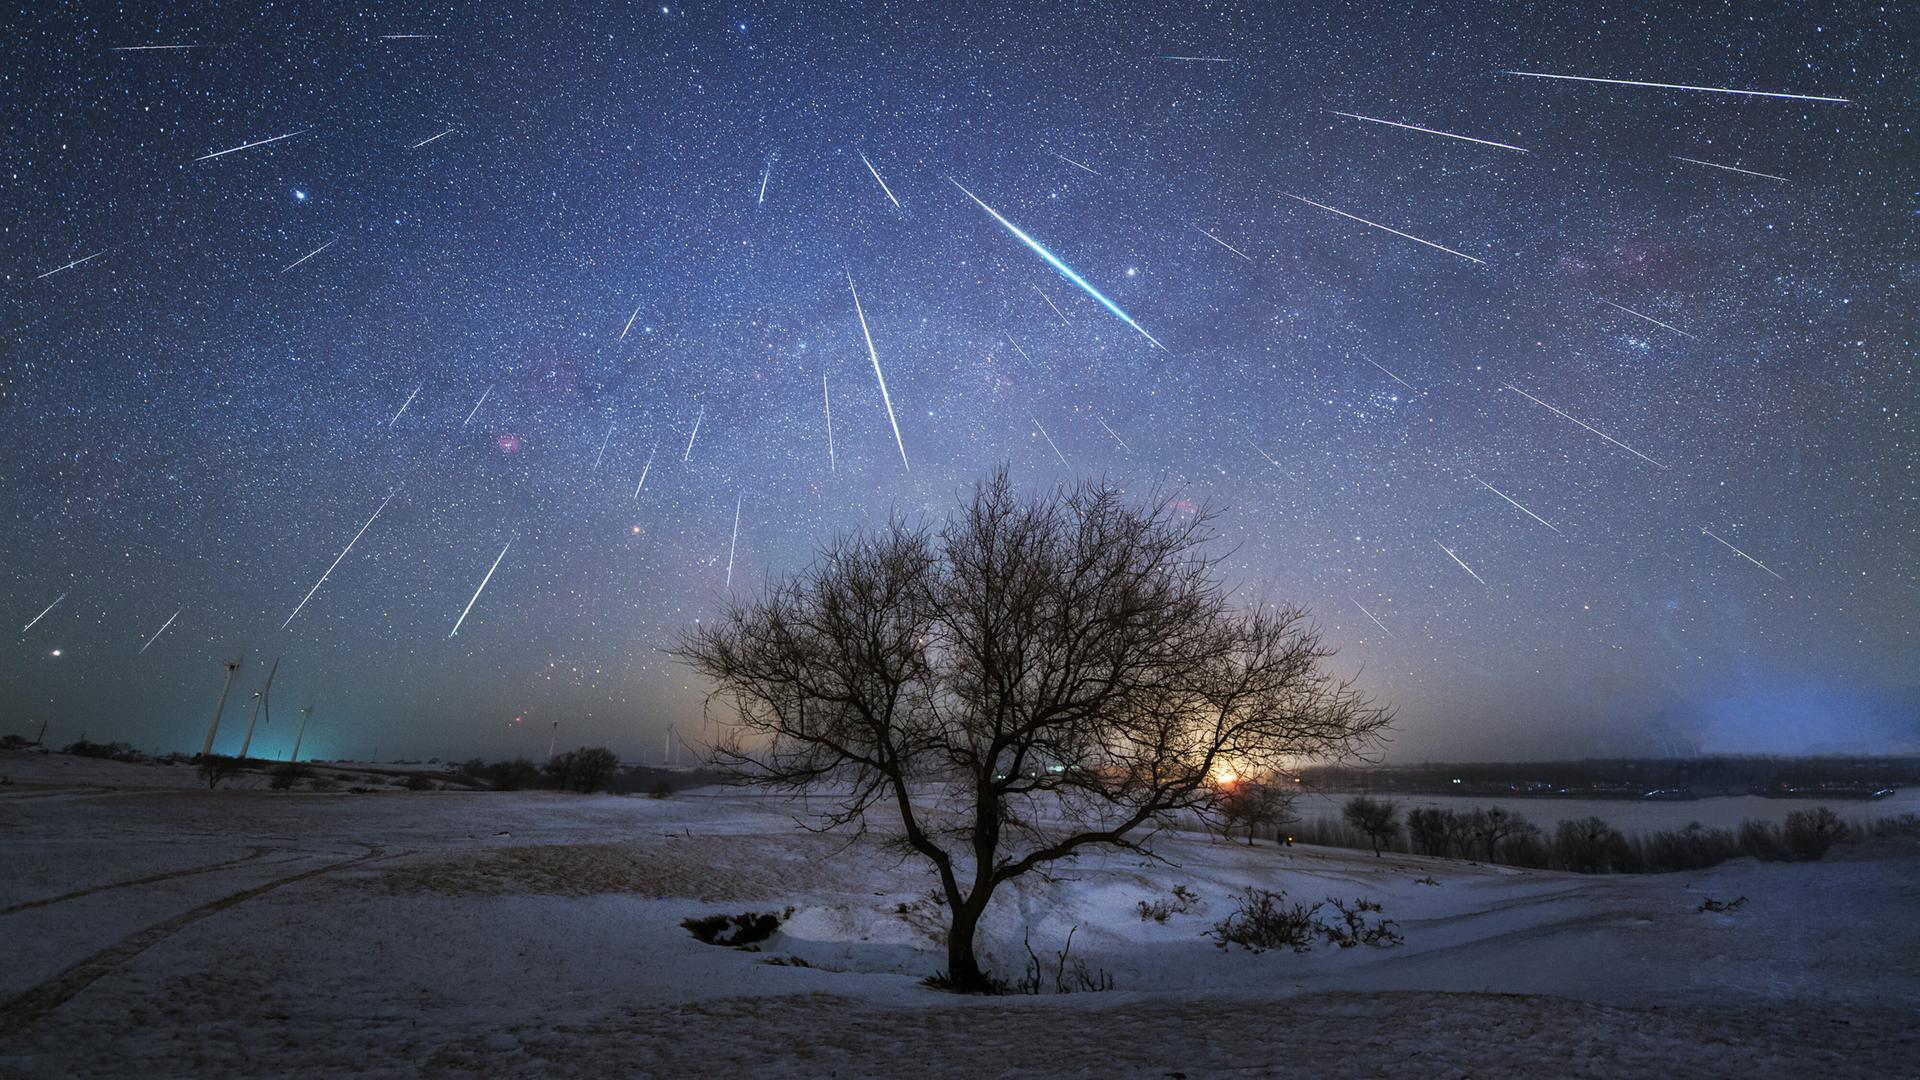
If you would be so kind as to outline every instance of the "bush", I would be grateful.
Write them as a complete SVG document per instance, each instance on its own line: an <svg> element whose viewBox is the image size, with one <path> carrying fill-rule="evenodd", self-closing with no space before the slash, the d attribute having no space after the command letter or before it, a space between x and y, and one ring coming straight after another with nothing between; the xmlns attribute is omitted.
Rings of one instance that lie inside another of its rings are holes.
<svg viewBox="0 0 1920 1080"><path fill-rule="evenodd" d="M663 780L654 785L649 792L649 798L656 800L666 799L673 794L673 787L669 781Z"/></svg>
<svg viewBox="0 0 1920 1080"><path fill-rule="evenodd" d="M433 781L427 776L416 774L407 777L403 783L407 791L426 791L433 790L435 786Z"/></svg>
<svg viewBox="0 0 1920 1080"><path fill-rule="evenodd" d="M684 920L681 925L702 943L731 947L745 947L770 938L778 929L783 917L772 913L743 913L738 915L715 915ZM785 913L791 916L792 908Z"/></svg>
<svg viewBox="0 0 1920 1080"><path fill-rule="evenodd" d="M1581 873L1608 873L1621 871L1631 862L1626 837L1603 819L1595 816L1582 819L1561 821L1555 830L1552 854L1553 860L1560 868Z"/></svg>
<svg viewBox="0 0 1920 1080"><path fill-rule="evenodd" d="M611 750L603 747L583 748L556 755L548 761L542 770L550 782L566 789L588 794L605 786L618 768L619 760Z"/></svg>
<svg viewBox="0 0 1920 1080"><path fill-rule="evenodd" d="M1779 824L1762 820L1748 819L1742 821L1737 834L1737 844L1741 853L1765 861L1784 861L1791 857Z"/></svg>
<svg viewBox="0 0 1920 1080"><path fill-rule="evenodd" d="M132 745L121 742L97 743L84 737L66 746L61 752L68 755L133 762L144 760L144 756Z"/></svg>
<svg viewBox="0 0 1920 1080"><path fill-rule="evenodd" d="M1810 810L1793 811L1787 815L1783 828L1784 843L1795 859L1818 860L1847 832L1847 827L1829 807L1821 806Z"/></svg>
<svg viewBox="0 0 1920 1080"><path fill-rule="evenodd" d="M240 763L235 757L209 754L201 757L197 770L198 777L207 782L209 789L216 788L220 781L236 774L240 771Z"/></svg>
<svg viewBox="0 0 1920 1080"><path fill-rule="evenodd" d="M1171 899L1156 899L1150 902L1145 900L1139 901L1136 908L1142 921L1151 920L1164 925L1172 915L1186 913L1201 905L1200 897L1184 885L1176 885L1173 890Z"/></svg>
<svg viewBox="0 0 1920 1080"><path fill-rule="evenodd" d="M523 757L480 766L473 775L487 782L497 790L507 791L525 788L533 784L540 772L528 759Z"/></svg>
<svg viewBox="0 0 1920 1080"><path fill-rule="evenodd" d="M1309 951L1316 929L1315 918L1322 904L1285 906L1285 893L1249 887L1234 898L1237 909L1207 932L1223 950L1234 943L1256 953L1285 946L1298 953Z"/></svg>
<svg viewBox="0 0 1920 1080"><path fill-rule="evenodd" d="M1368 915L1380 915L1383 907L1377 902L1357 898L1351 907L1338 899L1329 897L1328 901L1340 915L1340 922L1321 922L1318 927L1331 943L1340 948L1349 948L1359 945L1386 947L1402 943L1405 939L1391 929L1395 924L1390 920L1380 918L1368 921Z"/></svg>
<svg viewBox="0 0 1920 1080"><path fill-rule="evenodd" d="M1716 865L1736 856L1740 850L1733 833L1725 829L1709 829L1696 821L1678 831L1663 831L1650 834L1637 844L1640 868L1646 872L1667 872L1702 869Z"/></svg>
<svg viewBox="0 0 1920 1080"><path fill-rule="evenodd" d="M277 791L290 790L300 778L306 774L306 769L294 763L282 763L270 769L270 789Z"/></svg>

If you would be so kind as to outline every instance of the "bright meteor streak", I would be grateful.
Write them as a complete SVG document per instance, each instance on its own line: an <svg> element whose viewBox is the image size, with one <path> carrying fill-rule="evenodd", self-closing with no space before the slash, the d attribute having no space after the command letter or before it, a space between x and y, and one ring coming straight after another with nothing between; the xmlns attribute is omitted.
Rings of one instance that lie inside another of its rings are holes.
<svg viewBox="0 0 1920 1080"><path fill-rule="evenodd" d="M450 638L456 635L464 621L500 564L511 545L512 539L510 538L478 587L448 636Z"/></svg>
<svg viewBox="0 0 1920 1080"><path fill-rule="evenodd" d="M1252 262L1251 258L1237 248L1223 240L1208 230L1197 225L1192 226L1215 243L1246 261Z"/></svg>
<svg viewBox="0 0 1920 1080"><path fill-rule="evenodd" d="M1070 464L1061 452L1048 433L1036 418L1029 417L1031 421L1060 461L1062 465L1071 468Z"/></svg>
<svg viewBox="0 0 1920 1080"><path fill-rule="evenodd" d="M1779 580L1785 580L1779 574L1773 571L1763 563L1744 552L1716 534L1706 527L1702 527L1701 532L1715 540L1744 559L1765 571Z"/></svg>
<svg viewBox="0 0 1920 1080"><path fill-rule="evenodd" d="M950 181L980 207L1063 276L1075 284L1157 347L1165 351L1165 347L1117 305L1037 241L949 176Z"/></svg>
<svg viewBox="0 0 1920 1080"><path fill-rule="evenodd" d="M422 147L438 140L453 132L455 128L448 128L437 134L412 145L408 148L415 149Z"/></svg>
<svg viewBox="0 0 1920 1080"><path fill-rule="evenodd" d="M1733 166L1715 163L1678 155L1669 155L1677 160L1698 165L1751 176L1770 179L1783 182L1790 182L1788 178Z"/></svg>
<svg viewBox="0 0 1920 1080"><path fill-rule="evenodd" d="M1549 410L1567 420L1642 459L1663 469L1668 466L1644 454L1553 406L1509 384L1506 388Z"/></svg>
<svg viewBox="0 0 1920 1080"><path fill-rule="evenodd" d="M294 137L313 129L309 128L286 134L244 144L235 147L194 158L195 162L210 160L248 149L273 143Z"/></svg>
<svg viewBox="0 0 1920 1080"><path fill-rule="evenodd" d="M864 153L860 153L861 159L894 206L898 208L900 204L884 180Z"/></svg>
<svg viewBox="0 0 1920 1080"><path fill-rule="evenodd" d="M858 295L849 271L847 278L861 328L892 428L904 467L911 472L911 467L907 459L890 396Z"/></svg>
<svg viewBox="0 0 1920 1080"><path fill-rule="evenodd" d="M79 259L75 260L37 276L36 280L42 280L81 265L107 252L112 248L99 251Z"/></svg>
<svg viewBox="0 0 1920 1080"><path fill-rule="evenodd" d="M1691 340L1697 340L1695 336L1674 326L1653 318L1635 310L1600 297L1594 297L1605 304L1655 325L1659 326Z"/></svg>
<svg viewBox="0 0 1920 1080"><path fill-rule="evenodd" d="M1503 492L1476 476L1472 478L1478 483L1530 517L1541 524L1558 533L1558 529L1550 523L1508 496Z"/></svg>
<svg viewBox="0 0 1920 1080"><path fill-rule="evenodd" d="M657 446L652 449L637 483L634 495L636 499L639 497L651 468L654 458L657 453Z"/></svg>
<svg viewBox="0 0 1920 1080"><path fill-rule="evenodd" d="M491 383L483 392L481 396L476 402L469 414L463 423L462 428L470 425L475 416L490 394L493 385Z"/></svg>
<svg viewBox="0 0 1920 1080"><path fill-rule="evenodd" d="M391 430L399 418L405 412L424 384L416 386L414 390L407 398L389 421L389 429Z"/></svg>
<svg viewBox="0 0 1920 1080"><path fill-rule="evenodd" d="M699 429L704 416L704 404L702 404L697 415L695 424L692 429L686 449L683 455L683 462L690 460L690 455Z"/></svg>
<svg viewBox="0 0 1920 1080"><path fill-rule="evenodd" d="M183 609L179 609L159 628L139 650L137 655L143 654L173 623Z"/></svg>
<svg viewBox="0 0 1920 1080"><path fill-rule="evenodd" d="M1511 70L1503 70L1504 74L1519 76L1593 83L1719 93L1731 95L1751 96L1834 103L1850 103L1849 99L1839 97L1821 96L1679 84L1553 74Z"/></svg>
<svg viewBox="0 0 1920 1080"><path fill-rule="evenodd" d="M825 414L826 430L830 461L830 472L837 474L837 459L835 452L832 424L830 396L828 389L828 375L823 371L822 381L823 395L823 406Z"/></svg>
<svg viewBox="0 0 1920 1080"><path fill-rule="evenodd" d="M380 505L309 591L283 623L282 629L285 630L319 588L330 576L333 571L337 567L397 493L397 488Z"/></svg>
<svg viewBox="0 0 1920 1080"><path fill-rule="evenodd" d="M1469 566L1465 563L1447 546L1436 539L1436 543L1449 557L1453 561L1480 583L1486 585L1485 581Z"/></svg>
<svg viewBox="0 0 1920 1080"><path fill-rule="evenodd" d="M67 594L63 592L51 603L23 627L23 633L28 631L49 613L55 607L64 600Z"/></svg>
<svg viewBox="0 0 1920 1080"><path fill-rule="evenodd" d="M1390 630L1376 617L1355 598L1351 600L1367 617L1389 637L1393 636Z"/></svg>
<svg viewBox="0 0 1920 1080"><path fill-rule="evenodd" d="M1308 205L1336 214L1340 216L1461 258L1479 265L1485 265L1485 261L1461 252L1346 212L1290 193L1282 193Z"/></svg>
<svg viewBox="0 0 1920 1080"><path fill-rule="evenodd" d="M730 589L737 547L738 534L742 507L744 499L744 490L737 496L735 520L734 520L726 574L726 588Z"/></svg>
<svg viewBox="0 0 1920 1080"><path fill-rule="evenodd" d="M1527 149L1498 142L1461 135L1424 127L1335 110L1330 110L1334 115L1413 131L1420 132L1523 153L1532 153Z"/></svg>
<svg viewBox="0 0 1920 1080"><path fill-rule="evenodd" d="M335 244L339 238L336 237L313 251L305 255L283 268L282 273L289 271L320 254Z"/></svg>

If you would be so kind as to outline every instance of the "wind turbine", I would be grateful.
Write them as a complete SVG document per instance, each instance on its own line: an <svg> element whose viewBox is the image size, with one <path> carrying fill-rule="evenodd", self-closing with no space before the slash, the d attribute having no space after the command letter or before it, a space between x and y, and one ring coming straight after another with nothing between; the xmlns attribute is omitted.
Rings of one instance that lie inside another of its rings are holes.
<svg viewBox="0 0 1920 1080"><path fill-rule="evenodd" d="M306 724L314 709L311 705L301 709L302 719L297 735L290 760L290 764L297 766L298 758Z"/></svg>
<svg viewBox="0 0 1920 1080"><path fill-rule="evenodd" d="M238 658L223 662L226 669L226 678L200 756L204 758L210 756L230 685L235 673L244 664L244 654Z"/></svg>
<svg viewBox="0 0 1920 1080"><path fill-rule="evenodd" d="M239 756L242 762L246 761L256 722L263 708L267 708L269 723L270 713L269 699L271 686L280 658L276 658L270 670L269 675L261 690L255 693L255 706Z"/></svg>

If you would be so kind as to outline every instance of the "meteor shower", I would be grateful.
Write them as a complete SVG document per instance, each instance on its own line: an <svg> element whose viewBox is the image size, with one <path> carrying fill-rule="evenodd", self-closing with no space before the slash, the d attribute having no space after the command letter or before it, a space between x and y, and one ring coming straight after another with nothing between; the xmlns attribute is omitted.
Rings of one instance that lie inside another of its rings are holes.
<svg viewBox="0 0 1920 1080"><path fill-rule="evenodd" d="M395 4L32 5L15 12L1 81L0 612L13 621L0 678L0 1076L1535 1077L1894 1077L1920 1070L1920 472L1920 173L1916 14L1897 5L1130 3Z"/></svg>

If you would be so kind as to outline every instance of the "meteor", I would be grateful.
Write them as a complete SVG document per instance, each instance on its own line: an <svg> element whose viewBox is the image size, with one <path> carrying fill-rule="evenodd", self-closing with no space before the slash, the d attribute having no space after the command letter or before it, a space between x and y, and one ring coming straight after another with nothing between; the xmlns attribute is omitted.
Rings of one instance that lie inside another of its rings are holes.
<svg viewBox="0 0 1920 1080"><path fill-rule="evenodd" d="M1126 451L1130 453L1132 448L1107 424L1105 420L1096 413L1095 417L1097 421L1118 444Z"/></svg>
<svg viewBox="0 0 1920 1080"><path fill-rule="evenodd" d="M900 204L876 169L864 153L860 153L861 159L894 206L898 208Z"/></svg>
<svg viewBox="0 0 1920 1080"><path fill-rule="evenodd" d="M1523 153L1532 153L1527 149L1498 142L1466 136L1434 129L1335 110L1328 110L1335 115L1413 131L1420 132Z"/></svg>
<svg viewBox="0 0 1920 1080"><path fill-rule="evenodd" d="M826 430L830 461L830 472L837 473L837 459L835 455L832 424L830 398L828 390L827 375L824 371L822 377L823 399L823 405L825 412Z"/></svg>
<svg viewBox="0 0 1920 1080"><path fill-rule="evenodd" d="M469 613L488 583L513 542L511 537L484 577L482 581L456 622L448 637L455 636Z"/></svg>
<svg viewBox="0 0 1920 1080"><path fill-rule="evenodd" d="M310 252L283 268L282 273L288 272L321 253L337 243L338 238L336 237L320 247Z"/></svg>
<svg viewBox="0 0 1920 1080"><path fill-rule="evenodd" d="M1153 345L1165 351L1165 347L1113 302L1037 241L949 176L951 182L999 223L1061 274L1099 302L1111 312L1150 341Z"/></svg>
<svg viewBox="0 0 1920 1080"><path fill-rule="evenodd" d="M1474 475L1473 479L1482 486L1491 491L1534 520L1544 525L1558 534L1559 530L1549 522L1542 518L1499 490L1478 477Z"/></svg>
<svg viewBox="0 0 1920 1080"><path fill-rule="evenodd" d="M1206 56L1171 55L1162 55L1162 59L1174 61L1224 63L1232 62L1230 58Z"/></svg>
<svg viewBox="0 0 1920 1080"><path fill-rule="evenodd" d="M690 460L690 455L699 429L704 416L704 403L700 408L685 451L683 455L683 462Z"/></svg>
<svg viewBox="0 0 1920 1080"><path fill-rule="evenodd" d="M636 486L634 495L637 500L643 488L655 456L657 453L657 445L650 453Z"/></svg>
<svg viewBox="0 0 1920 1080"><path fill-rule="evenodd" d="M604 456L605 451L615 427L610 421L609 427L604 437L593 463L590 467L589 472L593 472L597 470Z"/></svg>
<svg viewBox="0 0 1920 1080"><path fill-rule="evenodd" d="M636 306L633 313L625 325L618 339L620 341L624 341L642 308L644 303Z"/></svg>
<svg viewBox="0 0 1920 1080"><path fill-rule="evenodd" d="M136 655L141 655L170 627L180 613L181 609L175 612L149 639L140 649Z"/></svg>
<svg viewBox="0 0 1920 1080"><path fill-rule="evenodd" d="M404 34L387 34L379 35L379 40L409 40L436 39L441 35L427 34Z"/></svg>
<svg viewBox="0 0 1920 1080"><path fill-rule="evenodd" d="M1362 356L1363 360L1415 394L1425 394L1419 390L1394 373L1368 358Z"/></svg>
<svg viewBox="0 0 1920 1080"><path fill-rule="evenodd" d="M416 149L422 147L438 140L453 132L455 128L449 128L437 134L421 141L410 146L409 149Z"/></svg>
<svg viewBox="0 0 1920 1080"><path fill-rule="evenodd" d="M330 576L333 571L337 567L397 493L397 488L380 505L313 586L283 623L283 631L299 613L318 589Z"/></svg>
<svg viewBox="0 0 1920 1080"><path fill-rule="evenodd" d="M115 47L110 51L132 52L137 51L160 51L189 50L199 48L198 44L185 44L181 45L147 45Z"/></svg>
<svg viewBox="0 0 1920 1080"><path fill-rule="evenodd" d="M24 626L22 632L24 633L28 631L56 606L65 599L67 593L63 592L50 604Z"/></svg>
<svg viewBox="0 0 1920 1080"><path fill-rule="evenodd" d="M757 205L763 205L770 175L772 160L770 157L763 172L763 179L759 191Z"/></svg>
<svg viewBox="0 0 1920 1080"><path fill-rule="evenodd" d="M1664 464L1655 460L1555 407L1509 384L1506 388L1551 411L1565 419L1642 459L1663 469L1669 468Z"/></svg>
<svg viewBox="0 0 1920 1080"><path fill-rule="evenodd" d="M1246 261L1252 262L1251 258L1237 248L1223 240L1206 229L1194 224L1195 229L1220 246Z"/></svg>
<svg viewBox="0 0 1920 1080"><path fill-rule="evenodd" d="M390 430L405 411L417 395L423 384L419 384L409 395L400 408L390 420L389 425Z"/></svg>
<svg viewBox="0 0 1920 1080"><path fill-rule="evenodd" d="M1378 627L1391 638L1393 636L1390 630L1376 617L1355 598L1351 598L1355 606L1360 610Z"/></svg>
<svg viewBox="0 0 1920 1080"><path fill-rule="evenodd" d="M1461 258L1479 265L1485 265L1485 261L1458 251L1346 212L1290 193L1283 193L1289 197L1320 209L1325 210L1343 217Z"/></svg>
<svg viewBox="0 0 1920 1080"><path fill-rule="evenodd" d="M1436 544L1458 565L1482 585L1486 585L1485 581L1469 566L1460 559L1452 550L1436 539Z"/></svg>
<svg viewBox="0 0 1920 1080"><path fill-rule="evenodd" d="M112 249L110 248L101 250L39 275L35 280L42 280L62 272L76 267L92 260Z"/></svg>
<svg viewBox="0 0 1920 1080"><path fill-rule="evenodd" d="M195 163L221 157L233 153L273 143L294 137L312 130L308 128L290 133L248 143L224 150L212 153L193 159Z"/></svg>
<svg viewBox="0 0 1920 1080"><path fill-rule="evenodd" d="M490 394L493 384L490 384L483 392L483 393L472 408L468 416L463 423L462 427L465 428L471 423L480 408Z"/></svg>
<svg viewBox="0 0 1920 1080"><path fill-rule="evenodd" d="M1505 70L1500 73L1518 76L1592 83L1718 93L1722 94L1836 103L1851 103L1847 98L1691 85L1566 75L1510 70Z"/></svg>
<svg viewBox="0 0 1920 1080"><path fill-rule="evenodd" d="M1678 155L1669 155L1675 159L1689 163L1751 176L1770 179L1783 182L1790 182L1788 178L1733 166L1720 164Z"/></svg>
<svg viewBox="0 0 1920 1080"><path fill-rule="evenodd" d="M1291 476L1291 475L1280 462L1269 454L1249 437L1248 441L1250 446L1264 459L1278 470Z"/></svg>
<svg viewBox="0 0 1920 1080"><path fill-rule="evenodd" d="M1007 340L1028 363L1032 363L1032 358L1016 340L1009 336Z"/></svg>
<svg viewBox="0 0 1920 1080"><path fill-rule="evenodd" d="M1096 176L1102 176L1097 171L1086 165L1073 159L1065 157L1057 152L1049 150L1049 153L1066 163Z"/></svg>
<svg viewBox="0 0 1920 1080"><path fill-rule="evenodd" d="M1602 303L1692 340L1698 340L1693 335L1676 327L1627 307L1600 297L1594 297Z"/></svg>
<svg viewBox="0 0 1920 1080"><path fill-rule="evenodd" d="M1034 289L1061 320L1064 324L1071 325L1071 320L1057 306L1046 293L1037 286L1033 286Z"/></svg>
<svg viewBox="0 0 1920 1080"><path fill-rule="evenodd" d="M735 515L729 553L726 576L726 588L730 589L735 558L742 505L744 498L744 491L742 491L737 498Z"/></svg>
<svg viewBox="0 0 1920 1080"><path fill-rule="evenodd" d="M1036 418L1030 417L1032 423L1052 449L1063 466L1071 468L1070 464L1046 431Z"/></svg>
<svg viewBox="0 0 1920 1080"><path fill-rule="evenodd" d="M1744 559L1752 563L1779 580L1785 580L1781 576L1762 563L1703 526L1701 532L1715 540Z"/></svg>
<svg viewBox="0 0 1920 1080"><path fill-rule="evenodd" d="M903 462L903 466L910 472L911 468L904 451L904 446L900 433L883 372L872 341L870 331L851 276L848 271L847 279L870 358L896 440L896 444Z"/></svg>

